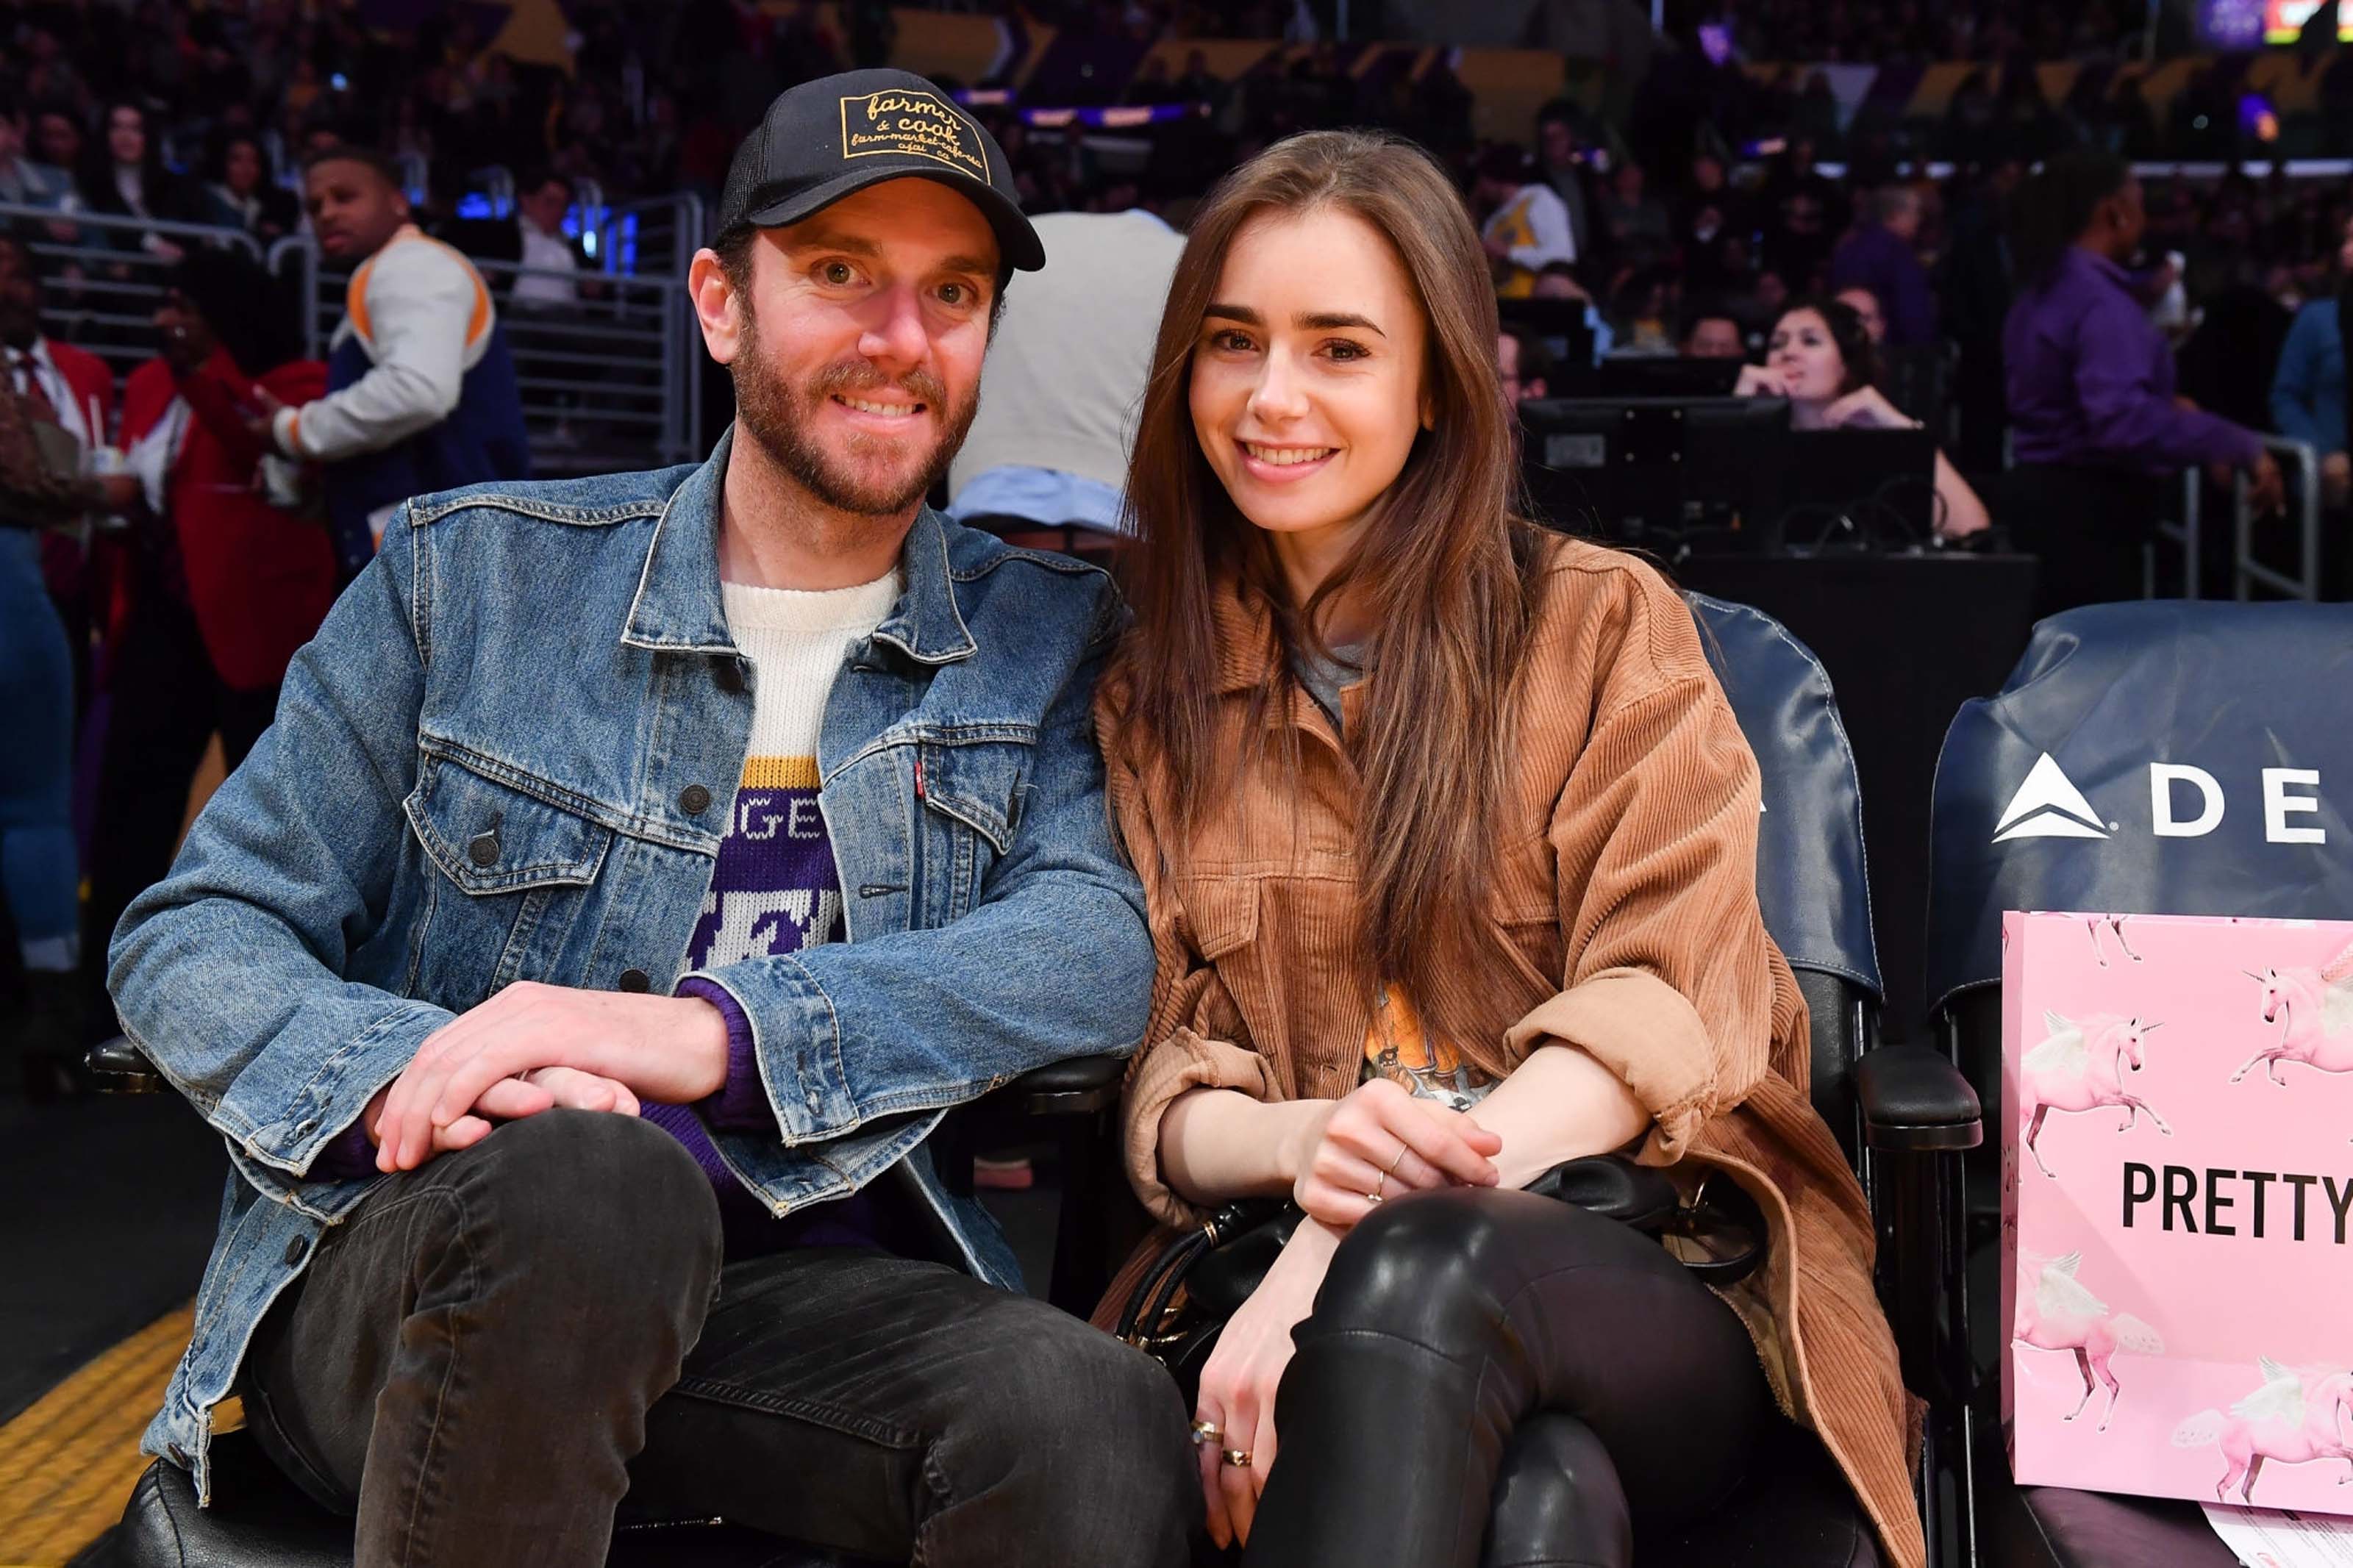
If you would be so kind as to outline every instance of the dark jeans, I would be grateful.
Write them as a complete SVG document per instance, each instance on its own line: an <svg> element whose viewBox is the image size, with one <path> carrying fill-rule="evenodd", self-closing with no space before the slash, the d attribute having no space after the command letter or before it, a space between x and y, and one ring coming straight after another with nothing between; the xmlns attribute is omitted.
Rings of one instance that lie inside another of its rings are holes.
<svg viewBox="0 0 2353 1568"><path fill-rule="evenodd" d="M83 963L90 1028L111 1036L115 1016L104 986L108 948L115 927L129 903L168 872L186 812L191 784L214 732L221 736L226 767L234 772L274 719L279 686L240 691L226 685L216 673L191 608L164 588L142 585L138 608L108 674L110 697L90 861L90 896L83 916Z"/></svg>
<svg viewBox="0 0 2353 1568"><path fill-rule="evenodd" d="M1279 1389L1275 1419L1282 1444L1242 1561L1251 1568L1351 1568L1369 1563L1413 1563L1416 1568L1626 1568L1636 1527L1669 1526L1715 1509L1738 1482L1772 1406L1753 1345L1736 1315L1651 1239L1577 1206L1520 1192L1450 1188L1388 1203L1355 1228L1337 1251Z"/></svg>
<svg viewBox="0 0 2353 1568"><path fill-rule="evenodd" d="M1198 1500L1184 1410L1159 1366L1074 1318L935 1265L850 1249L795 1249L723 1265L719 1213L708 1179L675 1139L636 1118L559 1110L505 1125L478 1145L384 1184L322 1240L290 1303L273 1309L247 1363L248 1416L265 1451L322 1504L357 1517L357 1568L602 1564L617 1508L648 1519L714 1518L859 1555L928 1564L1181 1565Z"/></svg>

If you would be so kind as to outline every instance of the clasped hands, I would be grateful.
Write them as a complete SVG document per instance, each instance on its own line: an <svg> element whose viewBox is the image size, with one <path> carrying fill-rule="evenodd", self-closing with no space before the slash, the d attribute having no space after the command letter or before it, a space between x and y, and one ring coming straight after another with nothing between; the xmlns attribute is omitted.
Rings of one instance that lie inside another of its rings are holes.
<svg viewBox="0 0 2353 1568"><path fill-rule="evenodd" d="M438 1154L465 1149L489 1134L495 1123L562 1107L638 1115L641 1101L690 1104L723 1088L728 1066L726 1022L717 1007L699 998L611 993L520 981L429 1035L403 1072L371 1101L362 1121L377 1150L377 1168L386 1173L415 1169Z"/></svg>
<svg viewBox="0 0 2353 1568"><path fill-rule="evenodd" d="M1340 1231L1351 1227L1380 1202L1404 1192L1453 1185L1496 1185L1500 1178L1493 1159L1502 1150L1502 1140L1465 1115L1430 1100L1418 1098L1388 1079L1375 1079L1302 1121L1292 1131L1283 1164L1293 1179L1293 1198L1307 1215Z"/></svg>

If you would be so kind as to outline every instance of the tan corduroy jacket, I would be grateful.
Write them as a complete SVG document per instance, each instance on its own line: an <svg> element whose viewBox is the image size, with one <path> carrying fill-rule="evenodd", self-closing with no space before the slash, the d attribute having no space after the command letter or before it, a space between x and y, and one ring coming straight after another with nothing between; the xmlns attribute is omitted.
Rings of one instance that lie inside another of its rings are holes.
<svg viewBox="0 0 2353 1568"><path fill-rule="evenodd" d="M1768 1264L1725 1296L1746 1322L1783 1411L1820 1434L1870 1514L1892 1563L1916 1568L1926 1558L1907 1466L1908 1405L1891 1334L1873 1292L1873 1228L1858 1184L1810 1101L1806 1005L1763 925L1755 888L1759 773L1678 595L1635 558L1567 540L1553 548L1523 697L1516 785L1494 879L1493 936L1508 958L1517 1022L1502 1039L1455 1042L1475 1065L1499 1075L1548 1041L1574 1043L1622 1079L1654 1118L1641 1155L1648 1163L1725 1171L1757 1199L1769 1222ZM1250 769L1216 802L1180 870L1171 871L1159 834L1170 821L1165 771L1144 737L1116 723L1117 694L1105 691L1098 713L1113 814L1145 889L1158 962L1151 1025L1127 1079L1124 1123L1129 1177L1155 1218L1176 1226L1203 1217L1163 1182L1156 1146L1162 1112L1194 1086L1226 1087L1265 1100L1342 1097L1356 1085L1378 983L1355 938L1354 774L1324 713L1297 690L1271 719L1299 729L1297 783L1280 763ZM1231 726L1247 723L1252 691L1271 679L1264 610L1229 585L1219 595L1219 690ZM1343 721L1354 722L1363 688L1343 691Z"/></svg>

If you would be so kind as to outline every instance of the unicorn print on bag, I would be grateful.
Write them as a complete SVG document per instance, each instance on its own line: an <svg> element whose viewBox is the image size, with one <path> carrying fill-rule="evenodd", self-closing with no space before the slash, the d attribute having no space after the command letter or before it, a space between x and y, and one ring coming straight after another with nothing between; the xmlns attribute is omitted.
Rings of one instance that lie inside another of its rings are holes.
<svg viewBox="0 0 2353 1568"><path fill-rule="evenodd" d="M2260 1013L2264 1025L2282 1025L2281 1038L2253 1056L2232 1075L2229 1082L2239 1083L2259 1064L2274 1084L2287 1087L2276 1071L2281 1061L2300 1062L2327 1074L2353 1071L2353 946L2349 946L2324 966L2241 971L2261 986Z"/></svg>
<svg viewBox="0 0 2353 1568"><path fill-rule="evenodd" d="M2020 1066L2019 1110L2024 1145L2046 1178L2053 1175L2035 1144L2050 1110L2077 1112L2112 1106L2126 1108L2128 1116L2116 1131L2128 1131L2145 1112L2165 1136L2172 1136L2171 1129L2158 1112L2122 1087L2123 1072L2143 1069L2145 1037L2162 1025L2106 1015L2090 1015L2079 1023L2051 1010L2042 1014L2047 1037L2022 1057Z"/></svg>
<svg viewBox="0 0 2353 1568"><path fill-rule="evenodd" d="M2111 967L2103 949L2101 939L2103 929L2112 934L2118 948L2132 963L2138 964L2146 961L2129 946L2125 937L2124 923L2130 916L2124 914L2109 914L2084 917L2095 961L2101 969Z"/></svg>
<svg viewBox="0 0 2353 1568"><path fill-rule="evenodd" d="M2214 1489L2218 1500L2227 1502L2231 1487L2237 1484L2242 1503L2253 1504L2252 1490L2267 1459L2291 1465L2332 1458L2346 1460L2348 1471L2337 1484L2353 1484L2353 1372L2325 1369L2298 1370L2264 1356L2259 1363L2263 1383L2258 1389L2232 1406L2229 1415L2210 1408L2182 1422L2173 1433L2173 1446L2188 1448L2218 1444L2228 1468Z"/></svg>
<svg viewBox="0 0 2353 1568"><path fill-rule="evenodd" d="M2108 1389L2108 1401L2095 1429L2106 1431L2120 1394L2120 1384L2109 1363L2118 1351L2151 1356L2164 1353L2165 1345L2157 1330L2137 1318L2113 1310L2076 1278L2082 1256L2079 1250L2054 1258L2040 1259L2021 1254L2021 1272L2030 1265L2040 1264L2031 1293L2021 1292L2012 1342L2042 1350L2073 1352L2084 1388L2083 1399L2063 1419L2072 1422L2082 1414L2101 1384Z"/></svg>

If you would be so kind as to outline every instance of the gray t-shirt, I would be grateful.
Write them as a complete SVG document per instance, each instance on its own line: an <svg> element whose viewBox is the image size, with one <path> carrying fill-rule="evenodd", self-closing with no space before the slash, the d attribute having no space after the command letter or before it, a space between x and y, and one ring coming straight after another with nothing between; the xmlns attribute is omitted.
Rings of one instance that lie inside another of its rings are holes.
<svg viewBox="0 0 2353 1568"><path fill-rule="evenodd" d="M1294 657L1294 670L1303 686L1333 723L1335 732L1345 736L1340 695L1343 689L1362 679L1362 644L1336 646L1329 650L1331 658L1320 658L1303 648Z"/></svg>

